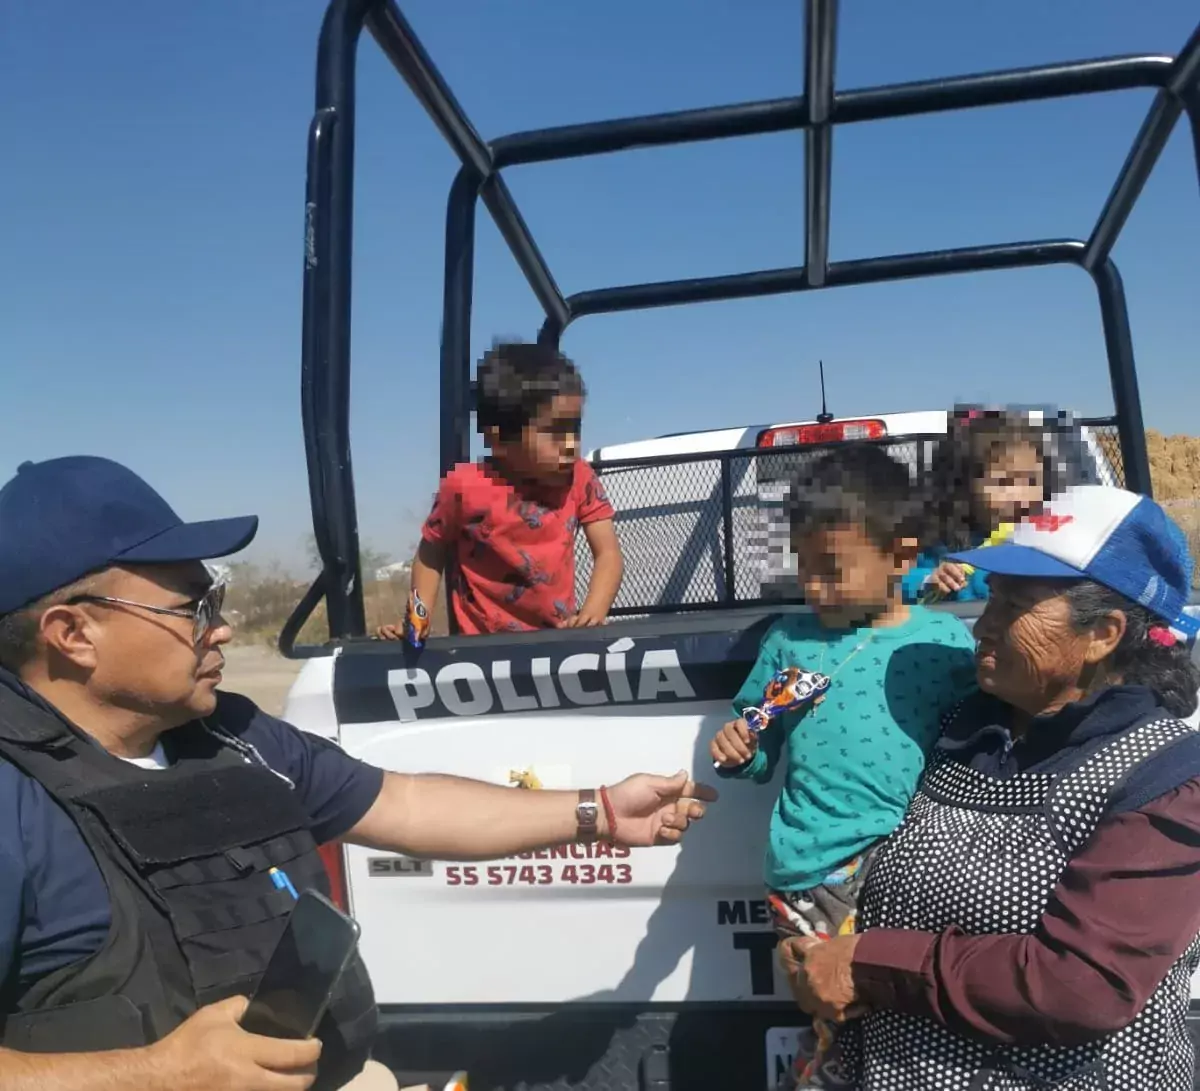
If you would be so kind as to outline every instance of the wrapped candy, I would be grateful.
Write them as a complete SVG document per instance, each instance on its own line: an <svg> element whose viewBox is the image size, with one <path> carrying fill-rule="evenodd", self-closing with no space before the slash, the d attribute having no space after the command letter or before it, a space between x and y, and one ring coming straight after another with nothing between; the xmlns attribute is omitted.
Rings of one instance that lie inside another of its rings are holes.
<svg viewBox="0 0 1200 1091"><path fill-rule="evenodd" d="M815 704L822 700L831 683L829 676L792 666L783 668L775 673L765 688L761 704L743 709L743 717L751 733L758 734L782 714Z"/></svg>
<svg viewBox="0 0 1200 1091"><path fill-rule="evenodd" d="M751 731L757 734L767 727L771 721L781 715L822 699L831 682L828 676L796 667L788 667L777 671L766 687L761 706L746 708L743 715Z"/></svg>
<svg viewBox="0 0 1200 1091"><path fill-rule="evenodd" d="M409 594L404 621L404 637L412 647L419 650L423 647L430 628L430 617L428 609L414 588Z"/></svg>

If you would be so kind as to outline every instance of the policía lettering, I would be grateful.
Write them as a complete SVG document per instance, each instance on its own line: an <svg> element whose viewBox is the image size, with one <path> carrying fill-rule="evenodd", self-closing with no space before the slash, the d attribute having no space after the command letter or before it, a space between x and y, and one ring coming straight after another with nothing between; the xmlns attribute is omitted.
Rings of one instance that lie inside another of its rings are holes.
<svg viewBox="0 0 1200 1091"><path fill-rule="evenodd" d="M495 660L485 665L465 660L444 665L432 676L421 667L388 670L388 686L400 722L418 720L421 710L433 710L432 715L481 716L494 711L515 712L564 707L588 707L611 704L646 703L665 697L681 700L695 700L695 690L684 671L674 649L648 649L640 655L633 679L628 654L634 647L634 641L624 637L607 648L605 654L582 652L565 656L556 666L550 657L536 657L521 665L522 689L514 676L513 659Z"/></svg>

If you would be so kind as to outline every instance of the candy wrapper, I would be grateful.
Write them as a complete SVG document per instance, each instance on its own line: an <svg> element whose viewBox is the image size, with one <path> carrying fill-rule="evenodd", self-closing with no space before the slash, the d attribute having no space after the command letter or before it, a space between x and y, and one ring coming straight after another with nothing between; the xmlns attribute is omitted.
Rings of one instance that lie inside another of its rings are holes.
<svg viewBox="0 0 1200 1091"><path fill-rule="evenodd" d="M430 618L429 611L416 591L412 590L409 595L404 622L404 635L409 644L417 650L423 647L430 628Z"/></svg>
<svg viewBox="0 0 1200 1091"><path fill-rule="evenodd" d="M750 731L756 735L782 714L816 703L822 700L831 683L830 676L795 667L788 667L777 671L765 688L762 702L759 706L743 709L743 716ZM719 763L714 763L714 767L720 768Z"/></svg>

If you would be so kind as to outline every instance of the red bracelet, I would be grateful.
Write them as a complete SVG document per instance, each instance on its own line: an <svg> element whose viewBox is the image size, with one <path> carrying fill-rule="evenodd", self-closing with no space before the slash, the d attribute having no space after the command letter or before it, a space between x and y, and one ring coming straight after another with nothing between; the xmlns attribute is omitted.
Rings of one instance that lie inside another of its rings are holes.
<svg viewBox="0 0 1200 1091"><path fill-rule="evenodd" d="M610 841L616 841L617 824L615 813L606 786L600 786L599 793L606 817L608 826L608 832L607 839Z"/></svg>

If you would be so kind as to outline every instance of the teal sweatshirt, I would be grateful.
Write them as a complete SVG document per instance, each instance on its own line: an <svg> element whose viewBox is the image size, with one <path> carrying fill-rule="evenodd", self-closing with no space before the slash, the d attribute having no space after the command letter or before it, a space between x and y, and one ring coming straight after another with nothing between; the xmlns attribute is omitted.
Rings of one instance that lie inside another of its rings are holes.
<svg viewBox="0 0 1200 1091"><path fill-rule="evenodd" d="M768 784L787 746L782 787L770 824L764 879L773 890L805 890L825 882L840 866L895 829L901 821L924 767L925 756L940 733L941 716L975 687L973 638L956 617L917 606L903 625L887 628L826 631L812 614L792 614L779 619L764 635L756 664L734 701L734 716L761 702L765 685L779 668L797 666L833 676L825 701L802 715L788 714L768 726L759 737L759 748L751 762L720 774Z"/></svg>

